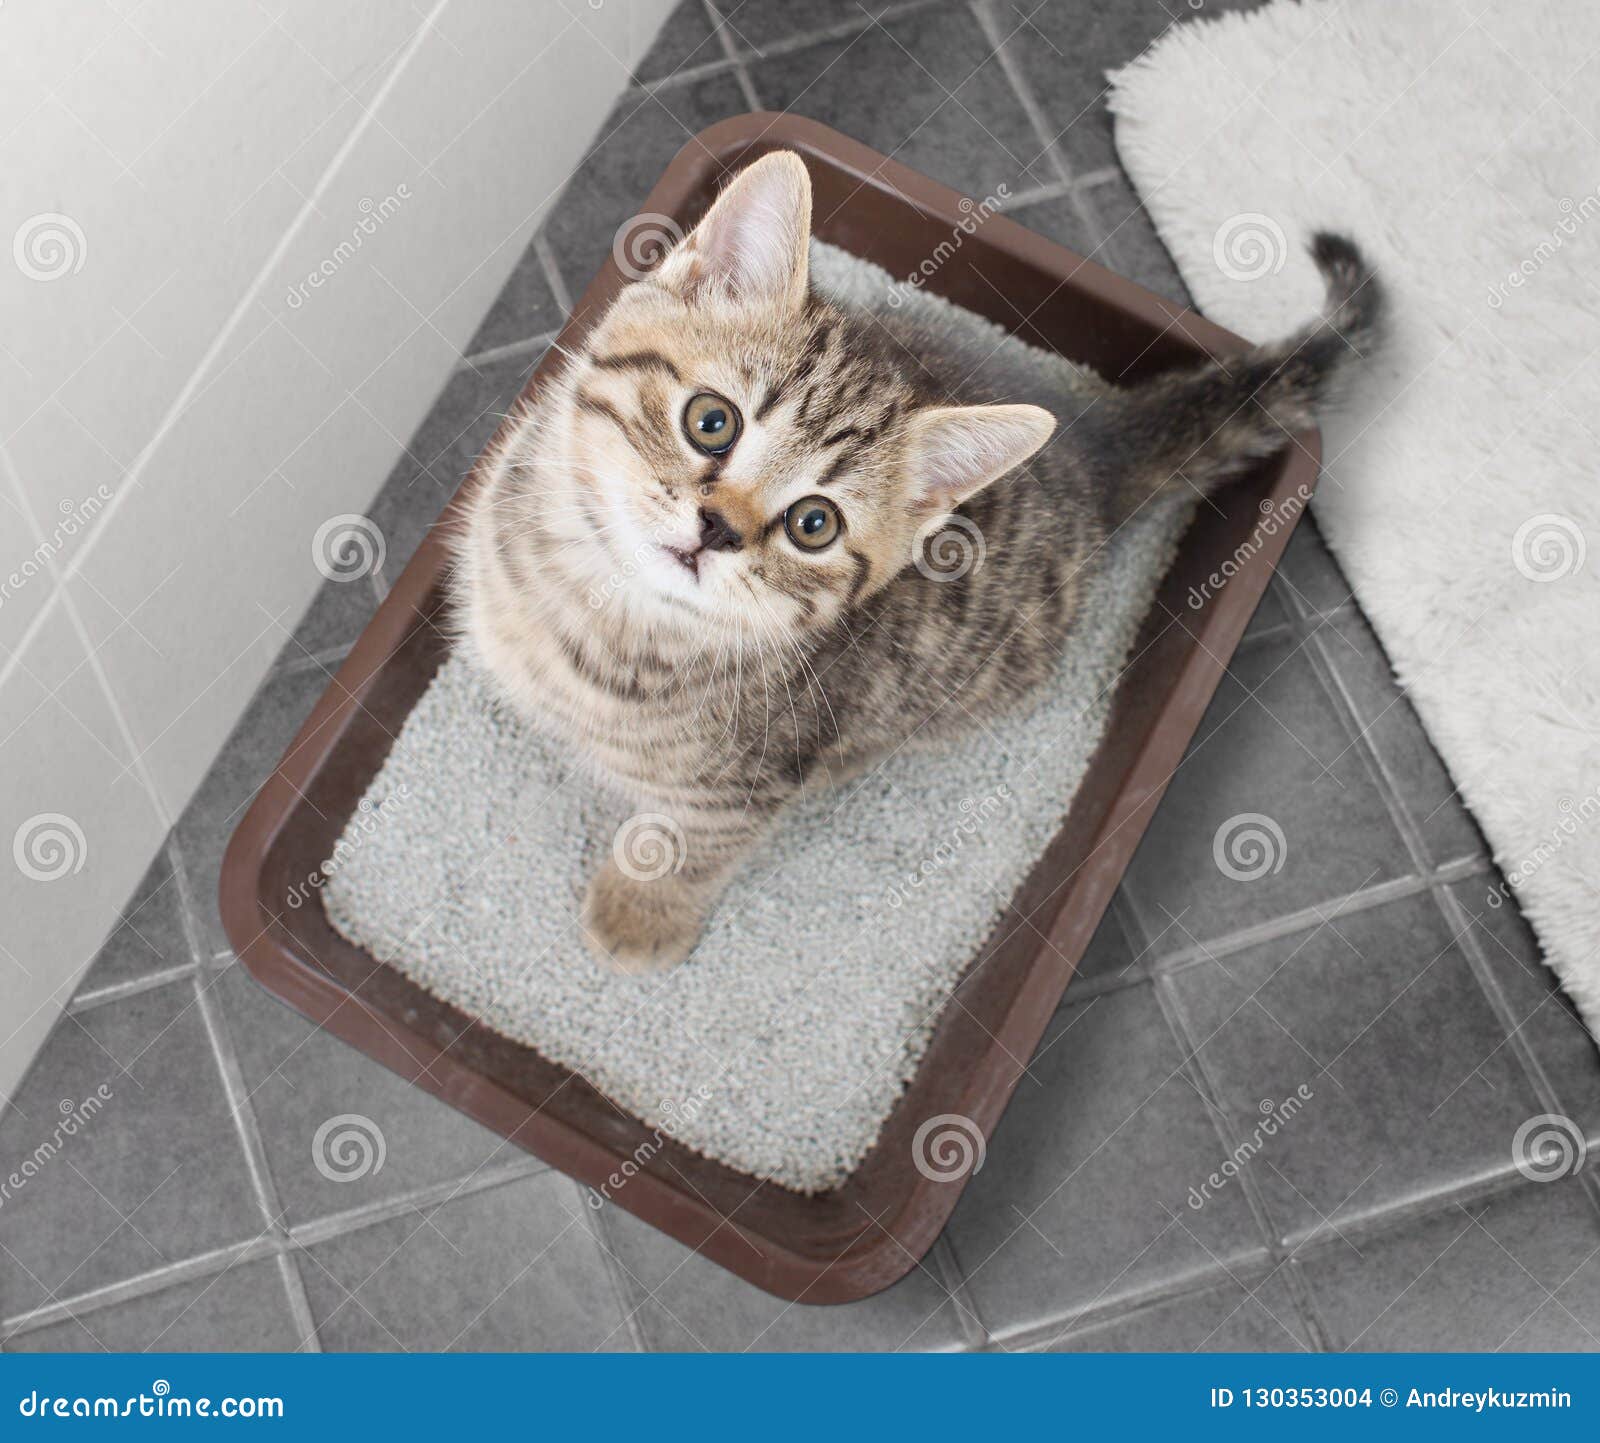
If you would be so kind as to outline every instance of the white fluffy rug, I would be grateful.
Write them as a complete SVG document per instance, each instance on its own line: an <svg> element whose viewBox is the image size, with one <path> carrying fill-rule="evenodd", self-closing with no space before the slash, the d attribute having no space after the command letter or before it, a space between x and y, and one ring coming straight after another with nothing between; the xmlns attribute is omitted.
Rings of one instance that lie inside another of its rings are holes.
<svg viewBox="0 0 1600 1443"><path fill-rule="evenodd" d="M1347 231L1370 251L1389 283L1396 320L1394 345L1341 422L1324 428L1329 461L1314 513L1559 975L1595 1033L1600 1031L1600 137L1600 5L1572 0L1485 5L1483 0L1282 0L1260 11L1181 24L1113 79L1118 151L1201 310L1252 339L1273 336L1302 321L1319 299L1303 241L1319 225Z"/></svg>

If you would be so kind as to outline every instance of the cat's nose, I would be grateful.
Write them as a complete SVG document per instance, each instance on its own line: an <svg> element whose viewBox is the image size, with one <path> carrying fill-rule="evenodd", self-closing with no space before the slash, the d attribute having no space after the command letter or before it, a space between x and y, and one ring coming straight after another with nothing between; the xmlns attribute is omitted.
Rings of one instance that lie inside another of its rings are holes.
<svg viewBox="0 0 1600 1443"><path fill-rule="evenodd" d="M742 536L719 511L708 508L700 508L700 547L706 550L735 550L742 544Z"/></svg>

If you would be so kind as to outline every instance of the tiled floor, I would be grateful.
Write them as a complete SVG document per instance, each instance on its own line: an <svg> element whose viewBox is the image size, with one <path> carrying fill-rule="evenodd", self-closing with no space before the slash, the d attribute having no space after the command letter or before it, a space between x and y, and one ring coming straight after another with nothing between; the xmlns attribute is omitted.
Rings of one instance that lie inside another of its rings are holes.
<svg viewBox="0 0 1600 1443"><path fill-rule="evenodd" d="M906 1281L865 1303L826 1309L780 1304L612 1208L591 1210L577 1187L303 1022L255 987L228 955L213 901L221 849L241 810L544 349L564 310L674 149L706 123L755 106L796 108L980 195L1006 183L1018 219L1175 298L1182 286L1116 164L1100 79L1193 5L1050 3L684 1L542 236L536 239L371 512L388 540L382 576L324 590L174 834L0 1126L0 1157L22 1159L91 1096L101 1103L0 1209L0 1315L7 1349L122 1348L1600 1348L1600 1193L1594 1168L1552 1183L1527 1180L1513 1162L1513 1136L1530 1117L1558 1113L1600 1143L1600 1061L1510 905L1487 905L1494 874L1475 831L1312 525L1304 524L1091 952L943 1239ZM1228 878L1212 855L1219 824L1244 812L1269 815L1284 833L1284 866L1253 882ZM341 1181L313 1163L317 1130L348 1113L369 1120L384 1149L357 1181Z"/></svg>

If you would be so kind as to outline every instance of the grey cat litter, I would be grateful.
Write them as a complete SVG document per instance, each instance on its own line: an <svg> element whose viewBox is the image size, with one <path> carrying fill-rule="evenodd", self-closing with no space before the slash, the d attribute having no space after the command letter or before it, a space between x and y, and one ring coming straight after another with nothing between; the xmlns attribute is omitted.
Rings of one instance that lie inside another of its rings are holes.
<svg viewBox="0 0 1600 1443"><path fill-rule="evenodd" d="M417 705L341 843L324 895L329 918L352 941L495 1030L580 1073L619 1105L714 1160L806 1193L837 1186L864 1158L917 1066L947 998L1062 819L1104 727L1111 691L1188 515L1170 505L1127 524L1110 544L1056 678L1031 711L996 719L959 748L899 755L859 783L796 805L728 888L691 960L669 974L635 979L611 974L586 951L577 924L586 885L628 814L556 745L498 705L464 659L449 659ZM892 324L900 313L939 330L996 394L1046 405L1067 421L1102 384L1093 376L932 295L892 283L883 270L821 243L813 243L813 281L825 294Z"/></svg>

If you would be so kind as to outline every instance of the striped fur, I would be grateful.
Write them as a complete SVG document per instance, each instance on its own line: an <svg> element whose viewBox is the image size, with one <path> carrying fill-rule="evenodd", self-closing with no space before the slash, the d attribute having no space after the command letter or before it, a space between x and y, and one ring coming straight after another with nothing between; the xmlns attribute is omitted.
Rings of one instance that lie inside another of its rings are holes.
<svg viewBox="0 0 1600 1443"><path fill-rule="evenodd" d="M622 855L604 863L585 904L584 925L594 951L627 971L672 965L687 955L730 873L783 806L806 788L838 782L901 747L945 741L988 713L1017 704L1049 675L1103 539L1132 508L1177 484L1212 490L1305 421L1339 355L1371 337L1378 291L1346 242L1320 241L1334 296L1327 322L1284 345L1107 395L1026 470L1055 423L1038 407L984 404L978 385L944 373L918 337L839 312L806 289L810 186L799 159L778 153L748 167L654 274L626 288L569 364L518 416L474 500L457 558L465 641L508 699L555 729L640 811L668 817L676 870L639 876ZM696 451L683 428L686 402L701 391L727 398L742 416L743 432L723 456ZM802 550L784 527L785 508L807 496L826 496L843 514L842 534L822 552ZM928 559L981 535L983 564L953 571Z"/></svg>

